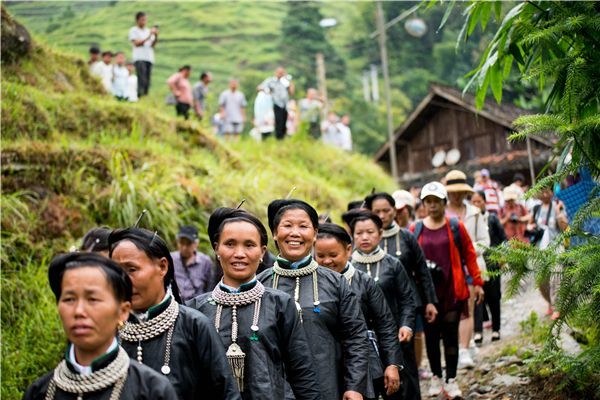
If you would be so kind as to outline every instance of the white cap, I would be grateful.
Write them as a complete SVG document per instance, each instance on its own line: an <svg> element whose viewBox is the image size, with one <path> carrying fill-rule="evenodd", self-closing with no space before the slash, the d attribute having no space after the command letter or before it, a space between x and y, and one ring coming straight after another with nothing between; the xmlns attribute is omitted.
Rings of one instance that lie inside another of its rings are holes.
<svg viewBox="0 0 600 400"><path fill-rule="evenodd" d="M441 199L447 199L447 192L445 187L440 182L434 181L428 183L422 188L420 198L422 200L431 195L437 197Z"/></svg>
<svg viewBox="0 0 600 400"><path fill-rule="evenodd" d="M412 194L405 190L397 190L391 194L395 201L395 206L397 209L401 209L405 207L405 206L409 206L414 209L415 207L415 199Z"/></svg>

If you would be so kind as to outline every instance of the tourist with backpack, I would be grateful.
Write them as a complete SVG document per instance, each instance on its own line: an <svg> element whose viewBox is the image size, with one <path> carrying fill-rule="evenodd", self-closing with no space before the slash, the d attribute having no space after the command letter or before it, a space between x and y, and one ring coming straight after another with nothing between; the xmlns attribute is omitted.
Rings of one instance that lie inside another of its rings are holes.
<svg viewBox="0 0 600 400"><path fill-rule="evenodd" d="M438 396L443 393L452 398L460 397L462 393L456 380L458 361L458 347L459 325L461 314L468 312L467 305L469 290L463 265L466 267L468 274L472 277L476 302L480 304L484 297L483 282L477 262L477 254L464 224L457 219L446 217L445 210L448 196L444 185L438 182L430 182L424 186L421 192L421 199L425 205L428 215L421 221L411 226L411 230L423 249L434 283L438 300L437 309L439 313L435 321L425 323L426 346L429 362L433 373L428 392L429 396ZM440 339L443 340L446 365L446 376L443 382L442 377Z"/></svg>
<svg viewBox="0 0 600 400"><path fill-rule="evenodd" d="M451 170L446 175L446 190L448 194L448 203L446 209L446 215L449 217L455 217L464 224L474 245L477 256L477 263L484 279L487 280L486 267L486 263L483 257L483 253L486 247L490 246L490 240L487 223L484 220L479 209L466 202L466 198L473 193L473 188L467 183L466 174L459 170ZM476 353L476 342L472 341L474 326L474 293L471 276L467 276L467 282L469 286L470 297L468 303L468 315L462 317L459 326L459 368L472 368L475 366L474 357Z"/></svg>

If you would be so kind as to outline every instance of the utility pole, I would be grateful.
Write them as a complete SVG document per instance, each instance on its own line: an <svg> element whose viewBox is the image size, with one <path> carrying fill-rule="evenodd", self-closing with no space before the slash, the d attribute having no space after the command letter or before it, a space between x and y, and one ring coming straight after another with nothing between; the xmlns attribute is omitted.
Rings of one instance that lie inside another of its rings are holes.
<svg viewBox="0 0 600 400"><path fill-rule="evenodd" d="M325 121L327 117L328 111L328 103L326 83L326 74L324 57L322 53L318 52L316 55L317 79L318 83L318 90L320 95L323 102L322 114L322 120Z"/></svg>
<svg viewBox="0 0 600 400"><path fill-rule="evenodd" d="M370 67L371 80L372 92L372 97L374 102L378 102L380 98L379 94L378 73L376 65L371 64Z"/></svg>
<svg viewBox="0 0 600 400"><path fill-rule="evenodd" d="M396 182L398 181L398 170L396 150L394 139L393 124L391 105L391 95L388 65L388 58L386 44L386 29L381 1L377 1L376 5L376 15L380 52L384 82L384 88L386 101L388 141L390 157L391 171L393 177Z"/></svg>

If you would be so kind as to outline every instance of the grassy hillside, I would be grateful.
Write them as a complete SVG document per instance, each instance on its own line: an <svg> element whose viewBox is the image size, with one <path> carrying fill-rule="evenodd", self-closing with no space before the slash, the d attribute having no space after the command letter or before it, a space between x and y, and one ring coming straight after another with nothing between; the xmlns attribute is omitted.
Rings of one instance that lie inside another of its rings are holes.
<svg viewBox="0 0 600 400"><path fill-rule="evenodd" d="M322 212L331 212L336 220L348 201L364 196L373 187L388 190L394 189L391 179L365 157L347 154L300 136L283 143L243 141L234 145L223 143L194 123L177 120L148 101L135 105L120 103L105 95L92 94L100 84L90 76L82 59L39 45L15 65L2 65L2 194L1 312L2 316L2 399L18 399L31 381L53 367L61 356L64 339L46 277L47 262L52 255L77 243L89 228L100 225L130 226L143 208L150 210L144 226L158 231L172 243L178 226L183 223L198 225L203 233L201 248L208 250L205 232L207 216L217 206L234 206L245 197L245 207L264 219L268 202L273 198L285 196L292 187L297 187L294 196L308 200ZM102 13L103 7L88 11Z"/></svg>

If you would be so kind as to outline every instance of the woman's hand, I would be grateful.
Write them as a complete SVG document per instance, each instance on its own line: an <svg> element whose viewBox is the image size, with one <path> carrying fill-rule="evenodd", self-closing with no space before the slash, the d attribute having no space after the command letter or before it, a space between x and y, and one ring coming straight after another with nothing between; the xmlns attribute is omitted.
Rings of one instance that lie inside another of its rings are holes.
<svg viewBox="0 0 600 400"><path fill-rule="evenodd" d="M438 312L434 304L430 303L429 302L426 306L425 311L425 320L429 323L433 323L435 320L437 316Z"/></svg>
<svg viewBox="0 0 600 400"><path fill-rule="evenodd" d="M363 396L358 392L354 391L346 391L343 396L343 400L363 400Z"/></svg>
<svg viewBox="0 0 600 400"><path fill-rule="evenodd" d="M401 327L399 330L398 337L400 342L408 342L412 337L412 332L409 328L405 327Z"/></svg>
<svg viewBox="0 0 600 400"><path fill-rule="evenodd" d="M480 304L483 302L484 298L484 293L485 295L483 288L480 286L474 286L474 293L476 304Z"/></svg>
<svg viewBox="0 0 600 400"><path fill-rule="evenodd" d="M386 390L386 394L389 396L398 391L400 387L401 382L400 381L400 377L398 367L394 365L390 365L385 369L384 374L384 386Z"/></svg>

